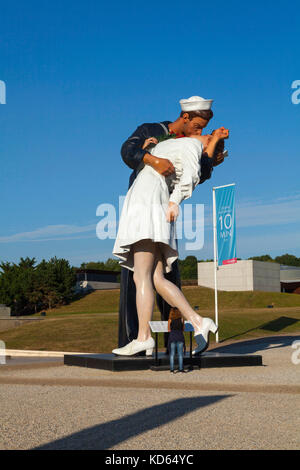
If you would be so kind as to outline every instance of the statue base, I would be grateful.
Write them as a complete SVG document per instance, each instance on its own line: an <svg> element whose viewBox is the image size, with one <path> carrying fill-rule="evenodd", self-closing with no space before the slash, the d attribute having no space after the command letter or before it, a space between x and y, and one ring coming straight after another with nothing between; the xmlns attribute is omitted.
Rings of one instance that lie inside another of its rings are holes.
<svg viewBox="0 0 300 470"><path fill-rule="evenodd" d="M145 356L136 356L132 357L124 356L117 356L113 354L86 354L64 355L64 365L93 368L114 371L151 370L169 370L169 356L163 353L158 353L157 357L154 355L149 357ZM205 352L197 357L186 354L184 357L184 368L196 368L201 369L205 368L226 367L263 366L262 355L257 355L235 354L211 352ZM175 359L175 367L178 367L177 356Z"/></svg>

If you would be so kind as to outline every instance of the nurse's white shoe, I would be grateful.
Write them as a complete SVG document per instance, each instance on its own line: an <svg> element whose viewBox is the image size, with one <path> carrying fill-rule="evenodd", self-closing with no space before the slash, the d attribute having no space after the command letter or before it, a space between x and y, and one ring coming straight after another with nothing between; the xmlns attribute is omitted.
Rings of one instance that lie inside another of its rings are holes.
<svg viewBox="0 0 300 470"><path fill-rule="evenodd" d="M198 346L197 347L192 353L192 355L197 355L203 352L208 348L209 344L209 333L211 332L215 334L218 330L218 326L209 318L205 317L206 318L202 318L202 324L200 329L195 330L194 337L196 341Z"/></svg>
<svg viewBox="0 0 300 470"><path fill-rule="evenodd" d="M142 342L135 340L129 343L125 346L121 348L115 349L111 352L114 354L122 356L133 356L139 353L144 351L146 352L146 356L151 356L153 352L154 346L155 348L155 343L154 339L151 337L147 340Z"/></svg>

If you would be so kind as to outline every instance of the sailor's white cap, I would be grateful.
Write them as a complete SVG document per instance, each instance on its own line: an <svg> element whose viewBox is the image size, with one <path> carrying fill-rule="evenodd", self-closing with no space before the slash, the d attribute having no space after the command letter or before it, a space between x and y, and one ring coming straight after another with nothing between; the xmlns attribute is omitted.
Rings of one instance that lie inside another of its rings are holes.
<svg viewBox="0 0 300 470"><path fill-rule="evenodd" d="M181 99L180 102L179 101L182 110L187 112L189 111L193 111L210 110L213 102L213 100L208 100L198 96L193 96L187 99Z"/></svg>

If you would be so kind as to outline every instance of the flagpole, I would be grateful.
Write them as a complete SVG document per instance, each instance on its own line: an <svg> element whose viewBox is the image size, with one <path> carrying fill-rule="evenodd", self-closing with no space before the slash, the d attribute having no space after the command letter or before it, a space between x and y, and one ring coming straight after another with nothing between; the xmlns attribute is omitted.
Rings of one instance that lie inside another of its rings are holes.
<svg viewBox="0 0 300 470"><path fill-rule="evenodd" d="M218 270L217 261L217 233L216 212L216 208L215 189L217 188L213 188L213 228L214 250L214 273L215 295L215 322L218 327L218 301L217 282L217 268ZM219 343L219 333L217 330L216 337L216 342Z"/></svg>

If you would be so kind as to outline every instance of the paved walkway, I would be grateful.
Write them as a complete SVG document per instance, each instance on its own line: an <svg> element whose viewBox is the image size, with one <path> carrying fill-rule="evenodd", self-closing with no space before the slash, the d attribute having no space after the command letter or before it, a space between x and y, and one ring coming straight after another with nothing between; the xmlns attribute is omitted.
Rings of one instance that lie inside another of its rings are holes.
<svg viewBox="0 0 300 470"><path fill-rule="evenodd" d="M219 346L218 351L262 354L264 366L195 370L186 374L171 374L165 371L113 372L66 366L58 358L12 358L0 367L0 449L147 449L153 450L232 449L300 449L300 363L300 354L291 345L300 340L299 336L279 336L268 338Z"/></svg>

